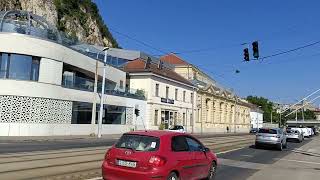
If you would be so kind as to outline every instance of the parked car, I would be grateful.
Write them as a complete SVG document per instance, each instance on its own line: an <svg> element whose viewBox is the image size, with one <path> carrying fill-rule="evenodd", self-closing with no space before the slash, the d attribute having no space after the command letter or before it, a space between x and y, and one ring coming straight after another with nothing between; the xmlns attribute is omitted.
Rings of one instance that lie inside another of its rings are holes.
<svg viewBox="0 0 320 180"><path fill-rule="evenodd" d="M251 134L256 134L258 132L258 128L252 128L250 131Z"/></svg>
<svg viewBox="0 0 320 180"><path fill-rule="evenodd" d="M309 132L310 136L314 136L314 133L312 128L307 128L308 130L308 134Z"/></svg>
<svg viewBox="0 0 320 180"><path fill-rule="evenodd" d="M304 130L303 132L302 128L290 128L290 129L299 131L302 136L302 139L303 141L305 136L304 135Z"/></svg>
<svg viewBox="0 0 320 180"><path fill-rule="evenodd" d="M217 167L217 158L215 154L206 147L197 139L189 134L169 131L135 131L133 132L125 133L113 147L108 150L102 165L102 173L103 179L115 179L119 180L136 179L140 180L163 179L177 180L180 179L193 180L206 178L210 180L214 179Z"/></svg>
<svg viewBox="0 0 320 180"><path fill-rule="evenodd" d="M259 148L263 146L273 146L277 147L277 149L281 151L285 148L287 147L287 142L285 132L280 128L271 128L273 129L265 128L260 128L256 136L255 144L256 148Z"/></svg>
<svg viewBox="0 0 320 180"><path fill-rule="evenodd" d="M310 137L311 136L311 132L307 129L309 128L300 128L303 130L304 134L303 133L304 137Z"/></svg>
<svg viewBox="0 0 320 180"><path fill-rule="evenodd" d="M176 125L172 126L170 129L169 127L169 131L179 132L184 133L186 132L183 126L179 125Z"/></svg>
<svg viewBox="0 0 320 180"><path fill-rule="evenodd" d="M287 141L292 140L298 142L302 142L303 138L303 136L300 132L300 131L292 129L287 129L286 134Z"/></svg>

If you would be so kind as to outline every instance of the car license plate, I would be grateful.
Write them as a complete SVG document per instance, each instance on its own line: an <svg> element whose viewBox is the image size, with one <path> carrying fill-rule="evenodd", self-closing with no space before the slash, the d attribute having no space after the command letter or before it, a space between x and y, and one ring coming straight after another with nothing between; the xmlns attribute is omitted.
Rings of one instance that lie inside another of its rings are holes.
<svg viewBox="0 0 320 180"><path fill-rule="evenodd" d="M119 160L118 159L117 164L120 166L128 167L135 168L136 166L136 162L129 161Z"/></svg>

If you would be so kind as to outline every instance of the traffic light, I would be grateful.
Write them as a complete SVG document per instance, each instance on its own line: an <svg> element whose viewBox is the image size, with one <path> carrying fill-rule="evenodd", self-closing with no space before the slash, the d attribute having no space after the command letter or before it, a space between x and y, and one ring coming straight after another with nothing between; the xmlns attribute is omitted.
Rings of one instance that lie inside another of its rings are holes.
<svg viewBox="0 0 320 180"><path fill-rule="evenodd" d="M249 61L250 60L249 55L249 49L247 48L246 47L243 51L244 55L244 59L245 61Z"/></svg>
<svg viewBox="0 0 320 180"><path fill-rule="evenodd" d="M254 58L258 59L259 57L259 52L258 41L254 41L252 44L253 56Z"/></svg>

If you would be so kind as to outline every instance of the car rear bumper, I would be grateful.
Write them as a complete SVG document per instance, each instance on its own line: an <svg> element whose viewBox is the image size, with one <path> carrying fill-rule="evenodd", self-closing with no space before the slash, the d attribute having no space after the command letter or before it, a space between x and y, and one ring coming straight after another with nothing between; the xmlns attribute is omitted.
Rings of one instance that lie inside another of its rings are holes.
<svg viewBox="0 0 320 180"><path fill-rule="evenodd" d="M102 167L102 176L104 180L126 180L130 179L135 180L135 179L140 180L155 180L166 179L166 178L168 175L168 173L161 169L156 169L152 171L140 171L127 168L121 168L117 166L111 166L109 165L105 162L103 162Z"/></svg>
<svg viewBox="0 0 320 180"><path fill-rule="evenodd" d="M281 143L278 141L274 141L260 140L256 140L255 143L261 145L277 145Z"/></svg>

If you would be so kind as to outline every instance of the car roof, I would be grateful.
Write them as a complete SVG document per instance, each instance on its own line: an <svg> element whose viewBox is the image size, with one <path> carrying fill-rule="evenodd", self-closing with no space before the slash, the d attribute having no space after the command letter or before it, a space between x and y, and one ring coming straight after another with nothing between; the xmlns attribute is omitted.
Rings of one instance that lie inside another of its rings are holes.
<svg viewBox="0 0 320 180"><path fill-rule="evenodd" d="M167 136L182 135L186 135L186 133L174 132L174 131L158 130L140 130L138 131L134 131L126 133L125 134L143 135L148 136L152 136L156 137Z"/></svg>

